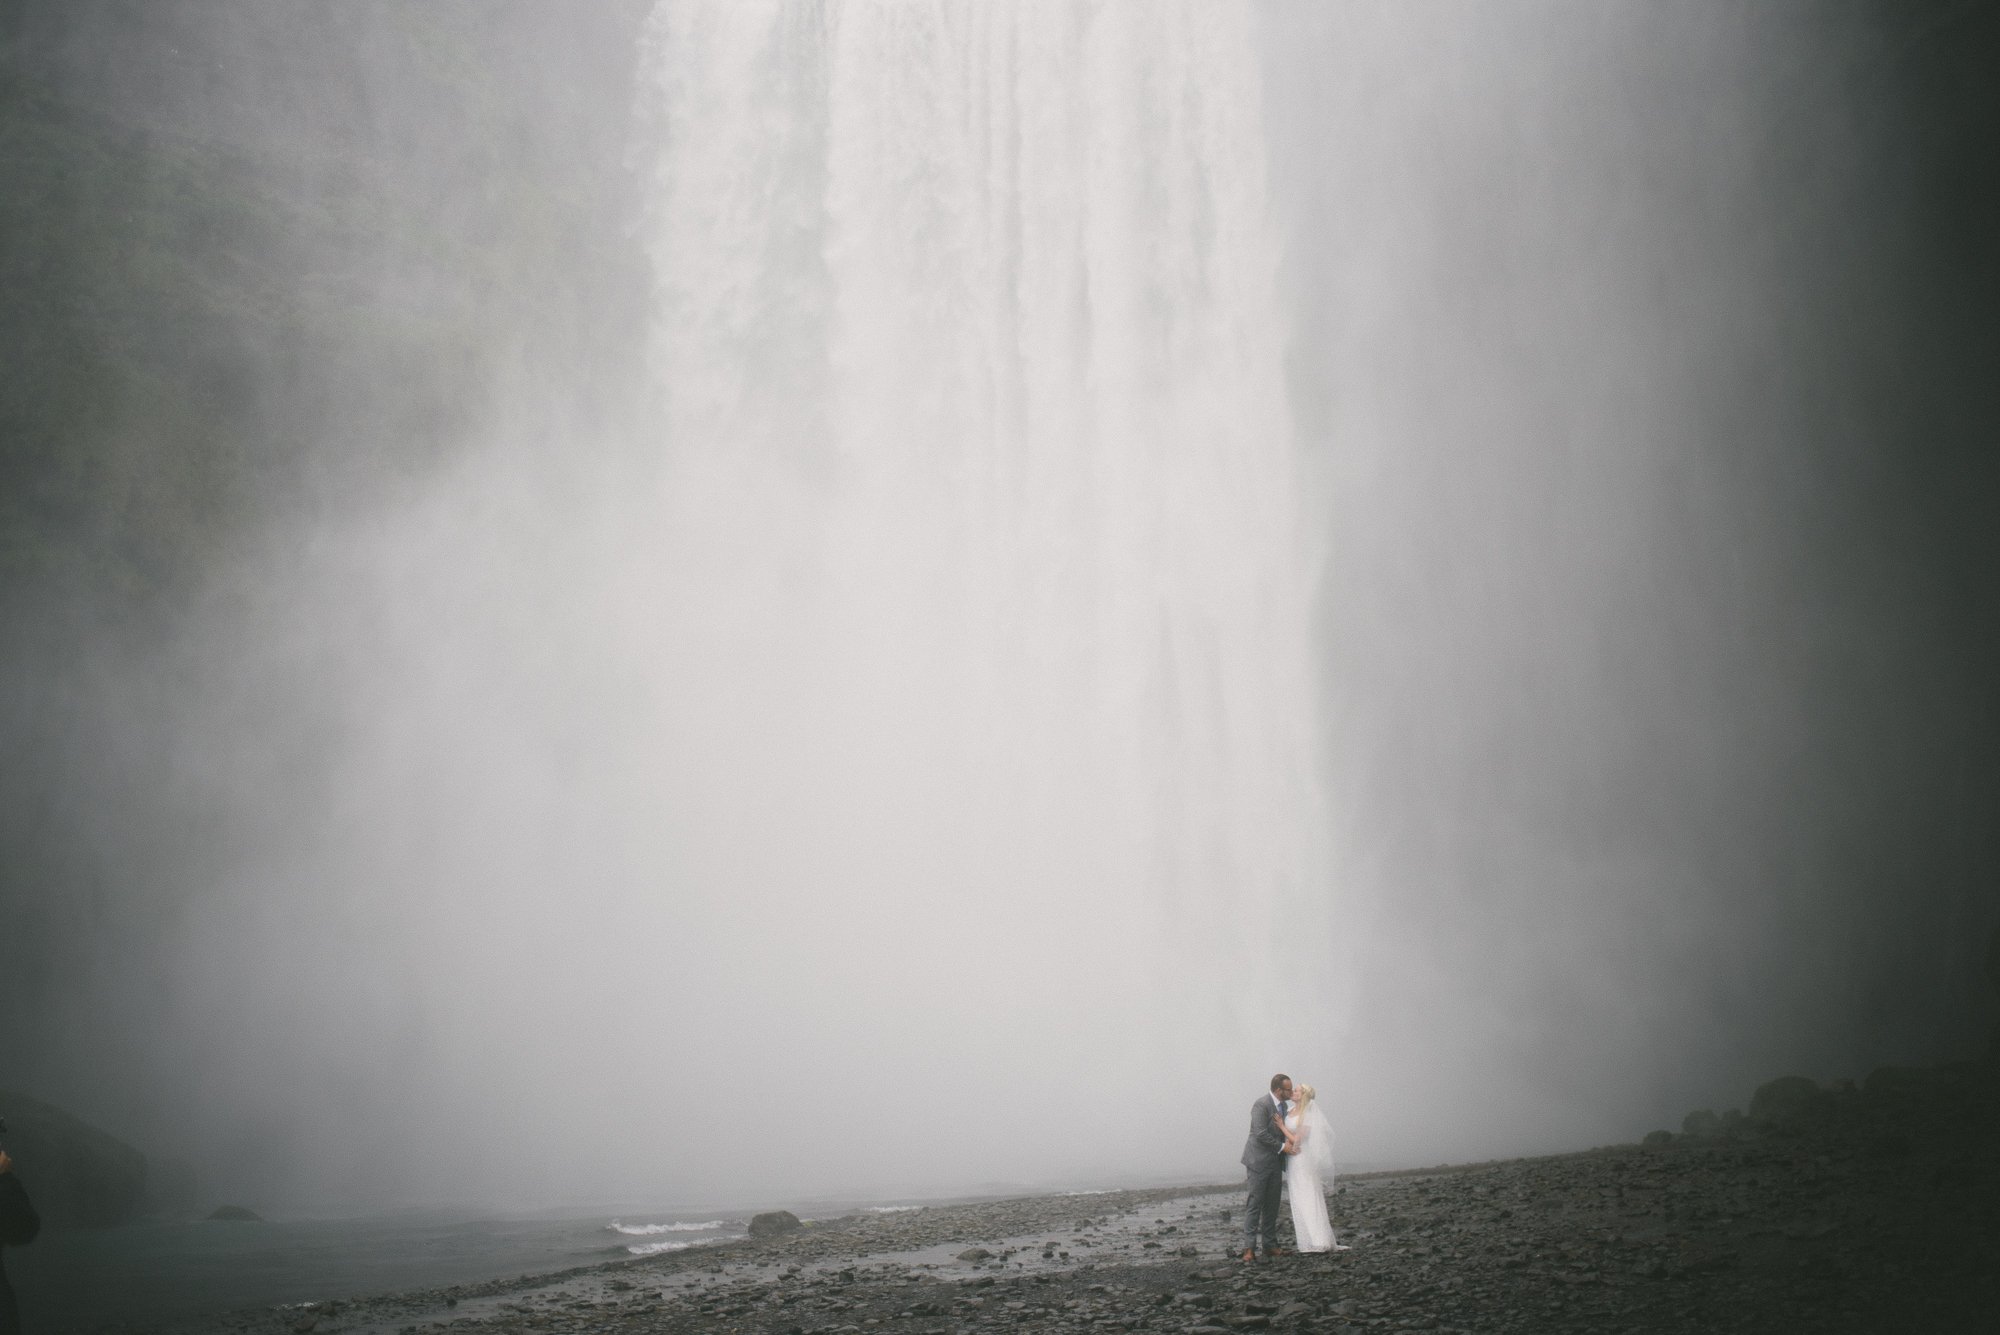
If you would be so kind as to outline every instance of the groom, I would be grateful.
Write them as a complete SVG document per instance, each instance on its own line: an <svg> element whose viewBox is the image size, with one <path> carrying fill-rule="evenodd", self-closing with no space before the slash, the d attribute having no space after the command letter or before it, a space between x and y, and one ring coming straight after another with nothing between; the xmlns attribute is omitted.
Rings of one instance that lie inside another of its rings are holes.
<svg viewBox="0 0 2000 1335"><path fill-rule="evenodd" d="M1248 1196L1245 1209L1243 1262L1255 1261L1260 1226L1264 1237L1266 1256L1281 1254L1277 1244L1278 1216L1285 1154L1297 1152L1288 1146L1278 1126L1294 1090L1290 1078L1280 1073L1270 1080L1270 1093L1253 1103L1249 1135L1241 1159L1248 1176Z"/></svg>

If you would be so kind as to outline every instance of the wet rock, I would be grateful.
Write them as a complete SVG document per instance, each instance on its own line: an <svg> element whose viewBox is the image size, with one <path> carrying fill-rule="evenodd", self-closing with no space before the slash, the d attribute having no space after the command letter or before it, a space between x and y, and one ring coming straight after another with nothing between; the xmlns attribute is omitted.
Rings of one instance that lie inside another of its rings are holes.
<svg viewBox="0 0 2000 1335"><path fill-rule="evenodd" d="M1714 1139L1721 1135L1722 1125L1720 1118L1711 1110L1702 1109L1689 1112L1683 1120L1681 1131L1681 1135L1695 1139Z"/></svg>
<svg viewBox="0 0 2000 1335"><path fill-rule="evenodd" d="M798 1230L803 1226L796 1215L786 1209L755 1214L749 1222L748 1229L751 1238L762 1239L774 1237Z"/></svg>
<svg viewBox="0 0 2000 1335"><path fill-rule="evenodd" d="M984 1247L972 1247L957 1253L957 1259L964 1262L975 1263L984 1261L992 1257L993 1253Z"/></svg>
<svg viewBox="0 0 2000 1335"><path fill-rule="evenodd" d="M1813 1080L1800 1076L1784 1076L1767 1082L1758 1088L1752 1098L1748 1112L1751 1121L1791 1125L1818 1110L1825 1096Z"/></svg>
<svg viewBox="0 0 2000 1335"><path fill-rule="evenodd" d="M1735 1268L1739 1262L1739 1257L1733 1252L1719 1251L1691 1257L1671 1269L1671 1273L1680 1278L1704 1275Z"/></svg>
<svg viewBox="0 0 2000 1335"><path fill-rule="evenodd" d="M211 1221L263 1222L263 1217L253 1210L240 1205L226 1204L218 1206L205 1218Z"/></svg>

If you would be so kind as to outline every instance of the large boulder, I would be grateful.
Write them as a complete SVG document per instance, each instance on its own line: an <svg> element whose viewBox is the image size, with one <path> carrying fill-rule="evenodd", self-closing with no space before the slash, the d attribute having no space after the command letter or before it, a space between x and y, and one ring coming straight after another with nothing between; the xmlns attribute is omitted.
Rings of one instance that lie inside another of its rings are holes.
<svg viewBox="0 0 2000 1335"><path fill-rule="evenodd" d="M1756 1090L1751 1100L1747 1116L1753 1121L1781 1125L1795 1123L1816 1113L1826 1096L1812 1079L1800 1076L1785 1076L1767 1082Z"/></svg>
<svg viewBox="0 0 2000 1335"><path fill-rule="evenodd" d="M15 1091L0 1090L0 1117L5 1117L9 1131L3 1142L41 1218L50 1225L100 1227L128 1222L140 1212L147 1200L147 1164L143 1153L63 1109Z"/></svg>
<svg viewBox="0 0 2000 1335"><path fill-rule="evenodd" d="M1719 1138L1722 1133L1722 1122L1712 1110L1701 1109L1689 1112L1683 1120L1681 1134L1689 1139L1708 1140Z"/></svg>
<svg viewBox="0 0 2000 1335"><path fill-rule="evenodd" d="M761 1239L774 1237L802 1228L801 1222L791 1211L779 1210L757 1214L750 1220L748 1228L751 1237Z"/></svg>
<svg viewBox="0 0 2000 1335"><path fill-rule="evenodd" d="M207 1221L234 1222L264 1222L263 1217L247 1207L230 1204L225 1204L217 1207L205 1217Z"/></svg>
<svg viewBox="0 0 2000 1335"><path fill-rule="evenodd" d="M1863 1093L1871 1100L1911 1100L1934 1096L1948 1087L1950 1081L1945 1072L1931 1068L1884 1066L1871 1071L1862 1084Z"/></svg>

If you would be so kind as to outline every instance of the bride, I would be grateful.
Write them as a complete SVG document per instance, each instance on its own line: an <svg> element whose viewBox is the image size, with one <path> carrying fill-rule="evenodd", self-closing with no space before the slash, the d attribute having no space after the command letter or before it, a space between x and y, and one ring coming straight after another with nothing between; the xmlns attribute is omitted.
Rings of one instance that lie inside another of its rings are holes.
<svg viewBox="0 0 2000 1335"><path fill-rule="evenodd" d="M1285 1159L1285 1183L1293 1221L1297 1250L1302 1253L1327 1252L1346 1249L1336 1243L1326 1206L1325 1185L1333 1178L1332 1131L1316 1101L1316 1092L1312 1085L1299 1085L1295 1104L1280 1125L1290 1150Z"/></svg>

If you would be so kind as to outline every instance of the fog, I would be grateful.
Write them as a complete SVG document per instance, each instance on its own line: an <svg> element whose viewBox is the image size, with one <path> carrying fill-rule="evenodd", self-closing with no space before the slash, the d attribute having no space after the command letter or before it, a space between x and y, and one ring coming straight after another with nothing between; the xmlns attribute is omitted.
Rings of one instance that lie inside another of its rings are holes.
<svg viewBox="0 0 2000 1335"><path fill-rule="evenodd" d="M774 5L666 0L612 42L565 41L560 6L503 6L497 24L624 110L577 144L636 283L591 288L629 363L526 346L461 391L451 427L389 427L354 486L273 490L161 625L87 634L89 652L59 667L19 654L13 693L53 756L15 847L87 849L87 886L6 882L16 945L0 1073L198 1171L204 1197L304 1213L422 1203L734 1205L1232 1178L1246 1105L1279 1069L1319 1086L1347 1163L1411 1165L1624 1142L1788 1072L1829 1079L1970 1052L1983 1026L1974 949L1995 924L1990 596L1974 582L1993 470L1973 447L1992 405L1975 372L1993 339L1957 265L1985 253L1926 193L1954 162L1948 114L1913 91L1953 15L1805 5ZM221 136L264 164L313 159L300 146L430 119L396 80L396 11L363 7L327 59L354 61L354 100L298 107L269 69L303 41L293 10L188 4L144 33L198 50L206 83L134 82L154 52L65 64L72 89L164 134ZM555 75L510 118L446 124L416 163L478 162L437 190L438 229L509 230L482 179L522 169ZM272 433L331 461L361 448L309 405L379 392L353 365L306 366ZM338 261L369 310L420 308L426 281L361 241ZM404 376L452 375L453 342L508 334L454 330ZM333 262L281 237L302 285Z"/></svg>

